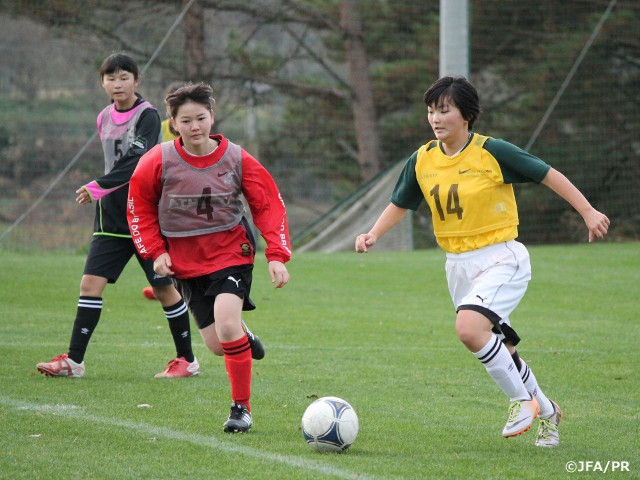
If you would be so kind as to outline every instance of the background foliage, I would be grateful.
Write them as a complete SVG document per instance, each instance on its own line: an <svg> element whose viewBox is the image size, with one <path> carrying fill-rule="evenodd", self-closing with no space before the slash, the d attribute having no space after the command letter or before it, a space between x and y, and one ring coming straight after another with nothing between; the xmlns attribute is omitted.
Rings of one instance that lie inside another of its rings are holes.
<svg viewBox="0 0 640 480"><path fill-rule="evenodd" d="M171 81L208 81L214 86L217 102L216 129L257 156L275 176L287 203L293 236L377 174L405 158L432 137L421 95L438 76L439 8L438 0L261 0L251 1L195 0L145 74L139 91L163 112L164 89ZM180 1L55 0L42 9L40 1L0 0L0 228L2 232L26 211L75 156L95 131L95 117L107 100L96 73L100 63L107 54L124 49L145 65L188 2ZM636 29L640 16L640 4L633 0L618 0L530 150L569 176L594 204L612 219L611 240L640 238L639 157L640 49ZM471 79L479 89L483 110L476 131L526 146L610 2L606 0L579 0L524 2L513 0L470 1L470 37ZM42 203L0 245L2 249L79 248L88 241L93 209L74 206L74 189L101 174L103 163L96 139ZM521 215L521 239L529 243L585 241L586 235L579 216L544 187L528 185L517 188ZM422 207L415 217L416 247L432 245L427 208Z"/></svg>

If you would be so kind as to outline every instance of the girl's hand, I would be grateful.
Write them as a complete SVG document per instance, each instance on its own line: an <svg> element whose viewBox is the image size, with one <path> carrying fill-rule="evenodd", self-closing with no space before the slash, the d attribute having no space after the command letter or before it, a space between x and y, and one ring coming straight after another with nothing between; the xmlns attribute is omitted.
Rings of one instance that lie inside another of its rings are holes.
<svg viewBox="0 0 640 480"><path fill-rule="evenodd" d="M601 239L607 234L610 224L610 220L605 215L598 211L592 208L588 213L583 216L584 220L589 230L589 242L591 243L595 237Z"/></svg>
<svg viewBox="0 0 640 480"><path fill-rule="evenodd" d="M287 284L290 278L288 271L286 267L282 262L278 261L269 261L268 265L271 282L275 284L275 288L281 288Z"/></svg>
<svg viewBox="0 0 640 480"><path fill-rule="evenodd" d="M360 234L356 239L355 244L355 248L356 252L361 253L368 253L370 247L376 244L376 240L374 236L370 234Z"/></svg>
<svg viewBox="0 0 640 480"><path fill-rule="evenodd" d="M78 195L76 199L76 202L80 204L87 204L92 203L92 201L91 197L88 192L84 187L80 187L75 193L79 194Z"/></svg>
<svg viewBox="0 0 640 480"><path fill-rule="evenodd" d="M154 260L154 267L153 265L154 270L157 274L162 276L167 277L174 275L174 273L171 268L172 264L171 259L168 253L163 253Z"/></svg>

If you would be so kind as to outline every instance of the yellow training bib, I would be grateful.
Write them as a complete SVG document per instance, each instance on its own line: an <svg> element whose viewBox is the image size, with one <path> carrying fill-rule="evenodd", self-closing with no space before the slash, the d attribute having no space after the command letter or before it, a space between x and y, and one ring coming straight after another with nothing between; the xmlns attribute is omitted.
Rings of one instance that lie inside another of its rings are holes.
<svg viewBox="0 0 640 480"><path fill-rule="evenodd" d="M505 184L501 169L497 161L483 146L488 137L474 134L469 144L457 155L449 157L443 153L437 141L433 141L421 147L418 151L416 166L416 177L425 198L431 210L435 236L441 248L450 253L461 253L497 243L517 238L518 212L512 184Z"/></svg>

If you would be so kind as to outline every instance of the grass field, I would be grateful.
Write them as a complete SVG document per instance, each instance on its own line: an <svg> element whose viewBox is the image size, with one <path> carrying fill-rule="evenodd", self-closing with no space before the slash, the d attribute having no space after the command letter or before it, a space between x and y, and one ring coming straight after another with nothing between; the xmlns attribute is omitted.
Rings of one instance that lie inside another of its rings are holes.
<svg viewBox="0 0 640 480"><path fill-rule="evenodd" d="M106 288L102 320L92 339L85 360L87 371L83 379L46 378L36 372L35 364L67 351L84 257L73 255L19 255L0 252L0 346L5 365L0 380L0 479L375 479L640 478L639 432L640 428L640 321L638 317L640 273L640 243L531 247L533 277L528 294L511 319L523 341L519 348L545 391L564 409L560 447L551 450L534 447L536 423L531 431L512 440L500 437L509 403L474 357L457 340L443 272L443 254L436 250L401 253L298 254L289 265L292 282L280 291L271 287L263 258L257 263L252 295L259 308L244 317L265 344L268 356L254 365L252 406L255 427L245 436L222 433L230 403L228 383L221 358L208 353L194 328L194 348L203 372L196 378L169 380L152 378L175 353L168 328L158 303L142 298L143 274L133 262L116 285ZM298 428L303 411L316 396L342 396L354 406L360 418L360 436L345 454L320 454L307 447ZM588 472L567 473L567 462L592 462ZM628 471L611 472L614 462L628 462Z"/></svg>

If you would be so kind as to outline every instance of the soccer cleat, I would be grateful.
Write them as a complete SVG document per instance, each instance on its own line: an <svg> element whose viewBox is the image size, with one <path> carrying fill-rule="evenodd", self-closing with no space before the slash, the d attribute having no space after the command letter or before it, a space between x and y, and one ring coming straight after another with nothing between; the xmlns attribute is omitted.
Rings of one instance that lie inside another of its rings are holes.
<svg viewBox="0 0 640 480"><path fill-rule="evenodd" d="M148 286L142 289L142 293L144 297L150 300L152 300L156 299L156 297L152 287Z"/></svg>
<svg viewBox="0 0 640 480"><path fill-rule="evenodd" d="M540 418L540 422L536 441L534 445L541 447L556 447L559 443L559 439L558 426L562 418L562 411L558 405L555 402L551 401L554 408L554 413L547 419Z"/></svg>
<svg viewBox="0 0 640 480"><path fill-rule="evenodd" d="M62 354L55 357L48 363L37 363L37 370L47 376L64 377L81 378L84 374L85 371L84 362L79 364L68 358L68 354Z"/></svg>
<svg viewBox="0 0 640 480"><path fill-rule="evenodd" d="M522 401L515 401L510 404L508 420L503 430L502 435L505 437L511 437L521 435L530 429L534 419L538 416L540 408L538 403L534 396L530 400Z"/></svg>
<svg viewBox="0 0 640 480"><path fill-rule="evenodd" d="M228 433L246 433L252 426L252 418L249 411L245 405L232 403L230 413L228 419L224 424L224 431Z"/></svg>
<svg viewBox="0 0 640 480"><path fill-rule="evenodd" d="M195 356L193 362L187 362L183 356L179 358L176 358L169 361L165 370L155 375L155 378L180 378L193 376L197 376L200 372L199 364Z"/></svg>
<svg viewBox="0 0 640 480"><path fill-rule="evenodd" d="M260 360L264 358L265 354L265 350L263 345L259 337L253 334L248 328L244 321L242 321L242 326L248 338L249 343L251 348L252 358L256 360Z"/></svg>

